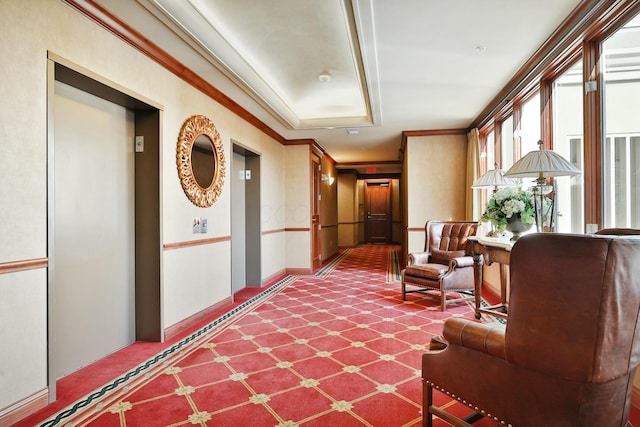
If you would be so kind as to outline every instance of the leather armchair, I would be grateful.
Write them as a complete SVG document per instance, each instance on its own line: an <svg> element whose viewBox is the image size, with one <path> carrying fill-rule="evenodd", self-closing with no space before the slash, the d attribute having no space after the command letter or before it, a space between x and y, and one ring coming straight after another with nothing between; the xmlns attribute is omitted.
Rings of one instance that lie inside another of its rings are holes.
<svg viewBox="0 0 640 427"><path fill-rule="evenodd" d="M469 426L465 422L433 405L433 388L443 393L502 425L531 427L546 426L624 426L628 419L634 375L640 359L640 236L577 235L541 233L523 236L513 247L510 260L511 290L509 316L505 326L457 318L448 319L443 326L444 349L425 352L422 362L423 392L423 426L430 426L433 413L456 426Z"/></svg>
<svg viewBox="0 0 640 427"><path fill-rule="evenodd" d="M406 268L401 273L402 298L406 301L406 294L417 292L439 298L441 311L445 311L448 304L473 299L474 281L473 258L467 254L465 249L468 237L476 234L478 222L456 221L443 221L431 220L425 224L425 247L423 252L415 252L409 254ZM447 299L448 293L455 293L457 297Z"/></svg>

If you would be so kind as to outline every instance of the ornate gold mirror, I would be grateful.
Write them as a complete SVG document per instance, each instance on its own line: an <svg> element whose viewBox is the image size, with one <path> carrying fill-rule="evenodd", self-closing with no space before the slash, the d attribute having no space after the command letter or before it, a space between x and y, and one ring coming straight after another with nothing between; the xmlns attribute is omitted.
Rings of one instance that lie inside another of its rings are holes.
<svg viewBox="0 0 640 427"><path fill-rule="evenodd" d="M177 151L177 161L178 173L183 190L190 201L200 207L210 207L217 199L222 191L225 175L225 160L223 147L220 136L212 121L201 115L195 115L186 120L181 129L178 140Z"/></svg>

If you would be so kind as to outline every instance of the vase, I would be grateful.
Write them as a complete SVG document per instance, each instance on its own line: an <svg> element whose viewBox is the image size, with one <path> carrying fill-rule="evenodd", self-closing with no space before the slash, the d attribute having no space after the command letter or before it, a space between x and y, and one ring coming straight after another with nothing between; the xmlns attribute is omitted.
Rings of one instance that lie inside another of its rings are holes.
<svg viewBox="0 0 640 427"><path fill-rule="evenodd" d="M513 236L512 235L511 241L515 241L519 239L523 233L527 231L531 228L533 224L524 223L519 218L507 223L506 230L511 232Z"/></svg>

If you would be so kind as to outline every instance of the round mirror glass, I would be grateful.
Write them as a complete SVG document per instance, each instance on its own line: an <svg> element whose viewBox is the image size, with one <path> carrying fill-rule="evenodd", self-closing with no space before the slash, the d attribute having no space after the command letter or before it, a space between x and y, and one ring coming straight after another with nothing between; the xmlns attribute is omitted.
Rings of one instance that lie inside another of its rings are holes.
<svg viewBox="0 0 640 427"><path fill-rule="evenodd" d="M191 152L191 164L194 177L199 186L206 189L212 184L215 174L216 161L215 156L213 143L207 135L201 134L195 140Z"/></svg>

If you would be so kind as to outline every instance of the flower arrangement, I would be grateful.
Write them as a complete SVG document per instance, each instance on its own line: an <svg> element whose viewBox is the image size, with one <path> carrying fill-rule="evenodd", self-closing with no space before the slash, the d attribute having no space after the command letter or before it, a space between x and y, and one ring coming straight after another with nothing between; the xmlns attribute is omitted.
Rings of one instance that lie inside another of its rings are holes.
<svg viewBox="0 0 640 427"><path fill-rule="evenodd" d="M511 188L507 187L496 191L488 201L485 212L481 216L481 222L491 222L496 228L495 234L499 235L503 234L508 224L519 220L525 224L535 224L535 213L533 193L519 188Z"/></svg>

